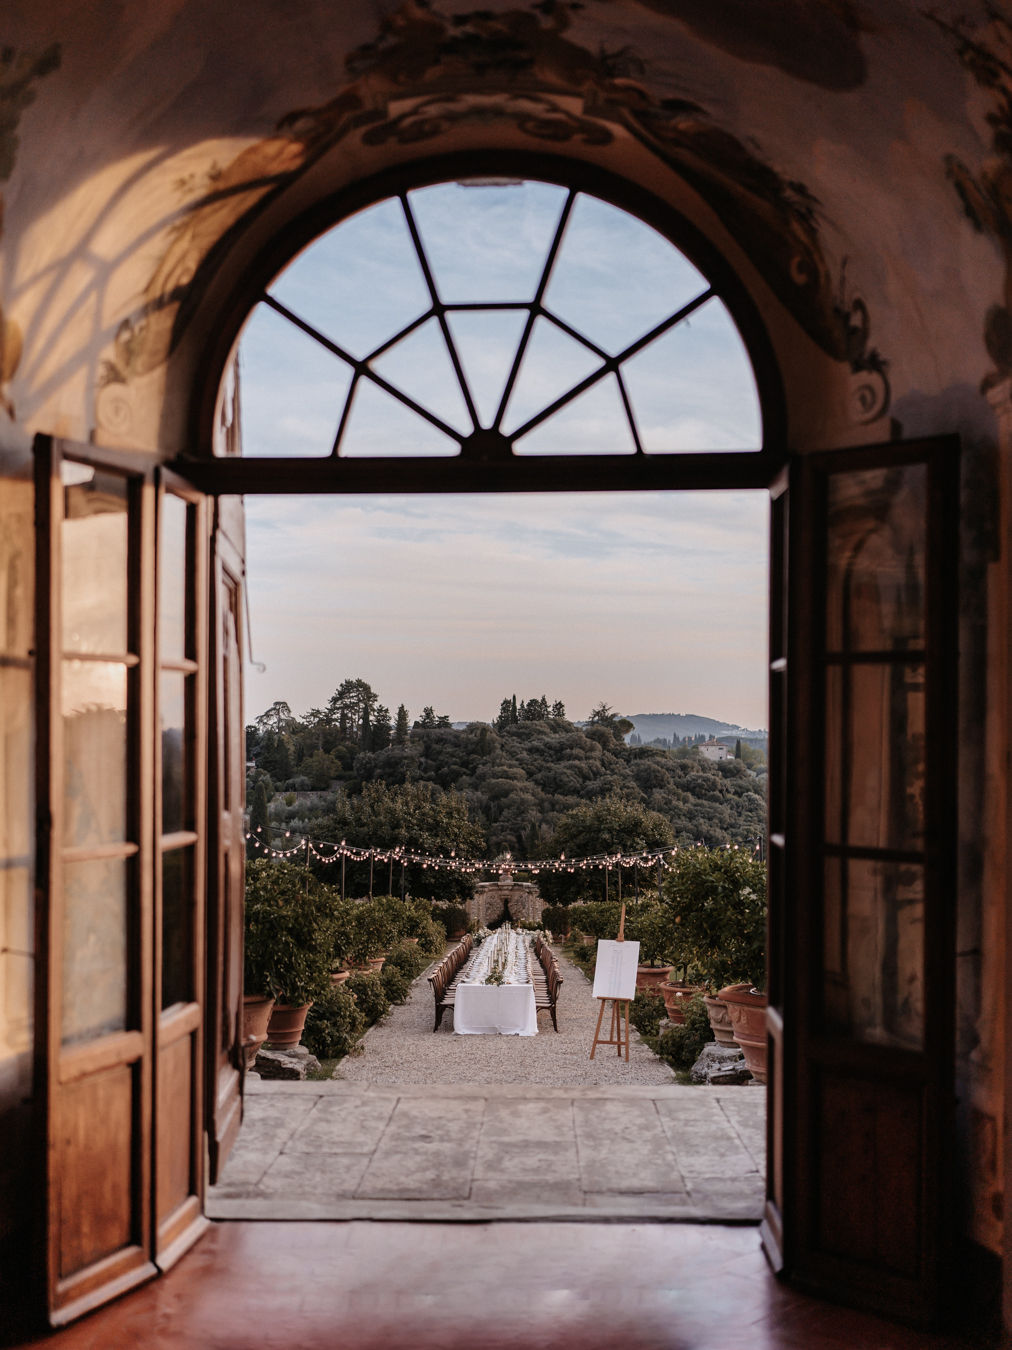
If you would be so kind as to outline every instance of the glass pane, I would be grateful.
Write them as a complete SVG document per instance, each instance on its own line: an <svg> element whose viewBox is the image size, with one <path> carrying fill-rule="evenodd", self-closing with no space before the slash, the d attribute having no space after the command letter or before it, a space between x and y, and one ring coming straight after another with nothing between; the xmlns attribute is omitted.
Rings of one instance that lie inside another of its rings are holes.
<svg viewBox="0 0 1012 1350"><path fill-rule="evenodd" d="M0 1060L5 1061L5 1069L15 1075L15 1090L27 1096L31 1095L31 1073L29 1052L32 1048L34 973L34 898L31 868L18 862L0 862ZM23 1056L20 1062L14 1061L13 1056ZM22 1076L27 1080L21 1085Z"/></svg>
<svg viewBox="0 0 1012 1350"><path fill-rule="evenodd" d="M829 842L856 847L916 849L923 845L926 760L925 715L925 670L922 665L876 664L829 667L826 678L826 837Z"/></svg>
<svg viewBox="0 0 1012 1350"><path fill-rule="evenodd" d="M31 670L0 666L0 860L16 859L27 863L34 848L33 771L34 740L32 734L32 714L33 680Z"/></svg>
<svg viewBox="0 0 1012 1350"><path fill-rule="evenodd" d="M87 466L65 463L64 518L61 529L63 622L62 644L67 651L112 654L128 652L128 487L124 479L92 470ZM84 477L84 481L66 482Z"/></svg>
<svg viewBox="0 0 1012 1350"><path fill-rule="evenodd" d="M474 430L439 323L433 318L398 343L370 365L375 371L421 406L464 435Z"/></svg>
<svg viewBox="0 0 1012 1350"><path fill-rule="evenodd" d="M189 508L181 498L166 493L162 498L159 549L159 637L160 657L162 661L178 661L189 656L186 627L186 598L190 577L190 561L187 546L187 524Z"/></svg>
<svg viewBox="0 0 1012 1350"><path fill-rule="evenodd" d="M409 200L441 301L448 303L531 301L535 296L568 191L545 183L523 182L484 185L472 182L442 184L410 192Z"/></svg>
<svg viewBox="0 0 1012 1350"><path fill-rule="evenodd" d="M518 455L599 454L630 454L635 452L635 444L615 376L609 374L515 443L515 451Z"/></svg>
<svg viewBox="0 0 1012 1350"><path fill-rule="evenodd" d="M127 985L128 863L120 858L71 863L64 867L64 893L62 1041L67 1044L127 1028Z"/></svg>
<svg viewBox="0 0 1012 1350"><path fill-rule="evenodd" d="M643 448L649 453L673 453L697 451L759 450L762 445L762 425L755 379L745 346L728 312L720 300L713 299L622 364L621 370L634 408Z"/></svg>
<svg viewBox="0 0 1012 1350"><path fill-rule="evenodd" d="M349 419L340 447L340 454L347 457L430 456L451 456L459 453L460 443L446 436L437 428L366 378L358 381Z"/></svg>
<svg viewBox="0 0 1012 1350"><path fill-rule="evenodd" d="M241 437L242 453L249 457L322 457L331 455L342 411L351 386L352 368L317 341L263 303L254 310L243 331L239 348Z"/></svg>
<svg viewBox="0 0 1012 1350"><path fill-rule="evenodd" d="M190 827L190 803L187 796L189 781L187 757L187 734L188 728L186 696L188 688L192 687L192 678L179 673L162 671L159 688L159 706L162 764L162 832L168 834Z"/></svg>
<svg viewBox="0 0 1012 1350"><path fill-rule="evenodd" d="M603 365L601 359L586 347L572 339L554 324L544 319L537 319L518 375L503 423L504 430L510 434Z"/></svg>
<svg viewBox="0 0 1012 1350"><path fill-rule="evenodd" d="M527 318L527 311L484 311L459 311L448 314L447 319L482 427L489 427L494 423Z"/></svg>
<svg viewBox="0 0 1012 1350"><path fill-rule="evenodd" d="M824 1015L827 1028L863 1042L907 1048L920 1048L924 1031L924 880L921 866L850 859L833 859L827 863L824 938Z"/></svg>
<svg viewBox="0 0 1012 1350"><path fill-rule="evenodd" d="M827 518L827 649L831 651L906 650L924 645L924 612L927 491L927 466L915 465L833 474L828 483Z"/></svg>
<svg viewBox="0 0 1012 1350"><path fill-rule="evenodd" d="M127 836L127 703L128 673L126 665L111 662L70 660L63 663L64 805L63 845L70 847L123 841Z"/></svg>
<svg viewBox="0 0 1012 1350"><path fill-rule="evenodd" d="M613 205L581 194L576 199L545 296L545 307L611 355L615 355L707 289L707 281L669 241L651 227Z"/></svg>
<svg viewBox="0 0 1012 1350"><path fill-rule="evenodd" d="M32 482L6 477L0 495L0 573L4 578L4 585L0 589L0 654L25 660L33 647L34 533L33 529L34 497Z"/></svg>
<svg viewBox="0 0 1012 1350"><path fill-rule="evenodd" d="M286 307L355 357L364 358L431 307L431 300L399 200L394 197L362 211L337 226L305 249L270 287L270 293Z"/></svg>
<svg viewBox="0 0 1012 1350"><path fill-rule="evenodd" d="M195 853L192 846L165 852L162 857L162 1009L177 1003L192 1001L194 995L192 949L193 938L194 862Z"/></svg>

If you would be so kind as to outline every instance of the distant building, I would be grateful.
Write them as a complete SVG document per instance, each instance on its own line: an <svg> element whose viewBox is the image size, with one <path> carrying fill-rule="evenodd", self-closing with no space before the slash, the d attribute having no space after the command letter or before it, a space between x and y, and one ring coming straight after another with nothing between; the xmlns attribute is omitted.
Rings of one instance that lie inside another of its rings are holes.
<svg viewBox="0 0 1012 1350"><path fill-rule="evenodd" d="M713 739L702 742L699 747L700 754L707 759L717 761L724 760L730 756L729 748L723 743Z"/></svg>

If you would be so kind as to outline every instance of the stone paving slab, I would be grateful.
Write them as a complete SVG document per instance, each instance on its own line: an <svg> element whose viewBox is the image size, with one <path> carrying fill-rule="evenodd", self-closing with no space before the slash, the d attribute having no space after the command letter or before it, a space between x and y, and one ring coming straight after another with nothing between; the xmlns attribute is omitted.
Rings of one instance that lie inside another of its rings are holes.
<svg viewBox="0 0 1012 1350"><path fill-rule="evenodd" d="M450 1018L433 1034L430 991L424 977L416 981L408 1000L365 1034L362 1054L342 1061L333 1080L321 1082L247 1081L244 1124L220 1183L209 1193L208 1214L216 1218L459 1221L578 1219L758 1221L762 1212L766 1093L756 1086L691 1087L678 1084L669 1068L633 1033L630 1062L603 1050L589 1060L598 1007L583 973L561 956L564 976L558 1036L543 1017L538 1037L455 1037Z"/></svg>
<svg viewBox="0 0 1012 1350"><path fill-rule="evenodd" d="M460 1221L580 1219L758 1222L763 1206L762 1153L756 1154L765 1129L765 1092L745 1087L547 1087L451 1085L396 1088L328 1082L251 1084L242 1129L219 1185L209 1191L208 1212L212 1218Z"/></svg>

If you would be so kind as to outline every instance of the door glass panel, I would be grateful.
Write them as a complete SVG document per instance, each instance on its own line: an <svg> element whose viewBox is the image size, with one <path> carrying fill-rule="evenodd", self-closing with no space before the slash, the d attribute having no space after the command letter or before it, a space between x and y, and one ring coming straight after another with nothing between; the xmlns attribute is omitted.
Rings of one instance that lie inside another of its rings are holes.
<svg viewBox="0 0 1012 1350"><path fill-rule="evenodd" d="M925 640L924 617L927 469L924 463L833 474L828 481L827 520L827 649L831 651L905 650L923 646Z"/></svg>
<svg viewBox="0 0 1012 1350"><path fill-rule="evenodd" d="M195 851L193 846L166 851L162 856L162 992L161 1005L163 1009L179 1003L192 1001L194 996L192 948L193 934L194 865Z"/></svg>
<svg viewBox="0 0 1012 1350"><path fill-rule="evenodd" d="M64 804L63 843L69 847L89 846L122 841L127 837L127 707L128 669L123 663L72 660L63 662Z"/></svg>
<svg viewBox="0 0 1012 1350"><path fill-rule="evenodd" d="M187 724L187 687L193 678L174 671L163 671L160 676L159 697L162 767L162 833L169 834L188 828L190 815L187 789L189 780Z"/></svg>
<svg viewBox="0 0 1012 1350"><path fill-rule="evenodd" d="M128 651L128 488L126 480L79 465L66 464L71 476L85 479L64 485L64 517L61 529L63 617L62 645L66 651L118 654Z"/></svg>
<svg viewBox="0 0 1012 1350"><path fill-rule="evenodd" d="M827 1029L867 1043L917 1049L922 1045L924 1029L924 879L922 866L876 860L840 858L827 860L823 940L824 958L823 1011Z"/></svg>
<svg viewBox="0 0 1012 1350"><path fill-rule="evenodd" d="M159 644L161 661L177 662L188 657L186 641L186 592L188 577L187 524L188 506L182 499L167 493L162 498L161 508L159 562Z"/></svg>
<svg viewBox="0 0 1012 1350"><path fill-rule="evenodd" d="M127 898L128 862L123 859L101 859L67 864L64 868L64 898L62 1035L64 1045L125 1029L127 1022L127 941L128 919Z"/></svg>
<svg viewBox="0 0 1012 1350"><path fill-rule="evenodd" d="M826 676L826 838L829 843L853 846L904 849L920 848L923 844L926 759L925 716L925 667L896 662L830 666Z"/></svg>

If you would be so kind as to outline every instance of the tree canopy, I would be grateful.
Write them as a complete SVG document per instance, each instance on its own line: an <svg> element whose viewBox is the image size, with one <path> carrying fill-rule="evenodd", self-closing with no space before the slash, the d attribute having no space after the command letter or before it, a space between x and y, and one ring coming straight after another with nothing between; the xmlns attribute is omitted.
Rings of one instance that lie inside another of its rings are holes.
<svg viewBox="0 0 1012 1350"><path fill-rule="evenodd" d="M322 838L368 847L408 845L420 851L465 853L491 857L508 851L520 862L566 853L572 856L608 851L612 829L627 810L666 827L667 837L651 833L646 840L684 844L750 844L765 831L765 783L759 754L743 745L743 758L708 761L692 746L626 745L623 720L605 702L597 705L582 728L565 718L562 705L541 695L525 700L503 698L497 718L456 728L430 704L412 725L406 706L399 706L395 726L365 679L344 680L323 710L315 709L299 720L277 703L247 730L251 802L258 782L264 781L267 794L287 790L288 801L276 797L270 804L271 822ZM440 844L423 845L408 804L421 798L384 796L383 791L425 788L427 809L439 816L438 802L449 796L456 826L430 834ZM603 804L598 835L586 831L584 849L562 841L587 818L579 810ZM632 837L614 835L617 848L634 851ZM463 833L464 821L476 834Z"/></svg>

